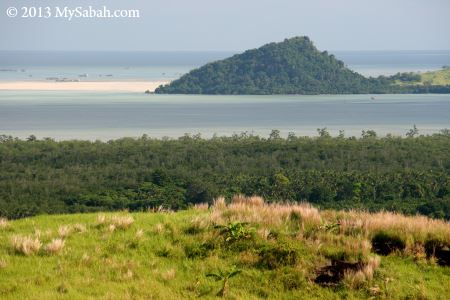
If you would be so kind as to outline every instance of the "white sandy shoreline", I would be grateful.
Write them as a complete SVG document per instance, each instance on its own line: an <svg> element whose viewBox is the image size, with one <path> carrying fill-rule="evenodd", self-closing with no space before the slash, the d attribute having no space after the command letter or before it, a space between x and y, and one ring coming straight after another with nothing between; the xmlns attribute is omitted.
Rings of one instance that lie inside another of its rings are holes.
<svg viewBox="0 0 450 300"><path fill-rule="evenodd" d="M0 90L26 90L49 91L95 91L140 92L144 93L148 89L151 93L160 85L169 83L169 81L93 81L71 82L61 82L39 81L18 81L4 82L0 81Z"/></svg>

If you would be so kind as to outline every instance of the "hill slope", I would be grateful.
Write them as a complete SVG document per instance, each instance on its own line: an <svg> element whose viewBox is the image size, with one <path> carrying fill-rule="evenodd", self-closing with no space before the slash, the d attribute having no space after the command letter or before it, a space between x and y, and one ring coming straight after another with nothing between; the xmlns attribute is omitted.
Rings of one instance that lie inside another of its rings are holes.
<svg viewBox="0 0 450 300"><path fill-rule="evenodd" d="M228 206L219 197L212 208L203 205L187 211L150 213L85 214L35 217L10 222L0 219L0 295L2 299L189 299L197 298L212 299L219 295L229 299L373 299L448 299L450 295L450 268L444 265L450 241L450 225L442 221L431 220L424 217L407 217L390 213L373 214L353 212L320 211L306 204L291 205L265 204L261 198L236 196Z"/></svg>
<svg viewBox="0 0 450 300"><path fill-rule="evenodd" d="M272 43L265 45L258 49L253 49L226 59L208 64L185 75L168 85L157 88L155 93L204 94L329 94L356 93L366 93L376 90L376 83L345 67L343 62L325 52L318 51L308 37L295 37L279 43Z"/></svg>

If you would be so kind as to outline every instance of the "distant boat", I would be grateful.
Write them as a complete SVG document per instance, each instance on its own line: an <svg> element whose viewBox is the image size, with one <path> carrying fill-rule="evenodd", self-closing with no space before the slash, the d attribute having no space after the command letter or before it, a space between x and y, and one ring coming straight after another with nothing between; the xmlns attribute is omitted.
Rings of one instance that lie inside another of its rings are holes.
<svg viewBox="0 0 450 300"><path fill-rule="evenodd" d="M372 100L376 100L376 98L372 96L371 99Z"/></svg>
<svg viewBox="0 0 450 300"><path fill-rule="evenodd" d="M78 75L78 77L83 78L85 78L89 76L87 75L89 74L86 73Z"/></svg>

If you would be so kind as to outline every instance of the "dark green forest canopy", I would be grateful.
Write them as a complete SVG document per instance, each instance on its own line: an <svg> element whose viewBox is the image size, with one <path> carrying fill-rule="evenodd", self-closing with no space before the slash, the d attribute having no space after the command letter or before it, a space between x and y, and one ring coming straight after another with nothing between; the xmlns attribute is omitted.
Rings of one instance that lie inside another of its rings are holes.
<svg viewBox="0 0 450 300"><path fill-rule="evenodd" d="M404 138L394 137L379 138L371 131L364 132L363 138L330 137L325 131L321 131L321 137L315 138L289 136L281 139L275 130L268 139L246 134L208 139L203 139L198 136L187 136L177 139L124 138L107 142L37 140L31 137L28 142L0 135L0 215L10 218L17 218L43 213L64 213L127 209L137 211L161 206L174 209L182 209L197 203L212 202L214 197L221 195L228 197L241 193L248 195L257 194L269 200L308 201L321 208L362 208L372 210L393 210L411 214L420 213L434 217L450 219L450 136L447 131L436 135Z"/></svg>
<svg viewBox="0 0 450 300"><path fill-rule="evenodd" d="M270 43L257 49L249 50L226 59L210 63L185 75L169 84L156 89L155 93L170 94L355 94L378 93L450 93L450 86L396 85L395 81L404 77L389 77L367 78L347 68L344 63L325 51L320 53L308 37L295 37L279 43Z"/></svg>

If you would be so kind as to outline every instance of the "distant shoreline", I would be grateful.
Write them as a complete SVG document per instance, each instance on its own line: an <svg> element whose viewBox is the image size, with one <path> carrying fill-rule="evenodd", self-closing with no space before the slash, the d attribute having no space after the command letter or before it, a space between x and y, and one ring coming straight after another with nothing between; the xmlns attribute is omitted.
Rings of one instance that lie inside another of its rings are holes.
<svg viewBox="0 0 450 300"><path fill-rule="evenodd" d="M159 86L169 83L171 81L92 81L70 82L60 82L38 81L21 81L1 82L0 80L0 90L20 90L53 91L100 91L123 92L143 92L148 91L152 92Z"/></svg>

